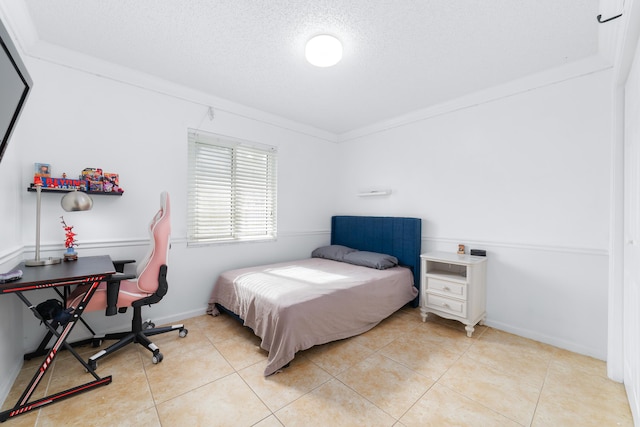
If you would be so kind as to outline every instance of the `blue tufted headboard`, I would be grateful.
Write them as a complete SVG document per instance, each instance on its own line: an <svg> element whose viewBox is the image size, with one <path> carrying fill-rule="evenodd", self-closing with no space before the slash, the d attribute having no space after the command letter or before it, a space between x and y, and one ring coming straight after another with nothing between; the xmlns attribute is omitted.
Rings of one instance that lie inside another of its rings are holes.
<svg viewBox="0 0 640 427"><path fill-rule="evenodd" d="M332 216L331 244L343 245L355 249L388 254L397 257L400 264L411 268L414 276L414 286L419 289L420 285L421 222L421 218L395 217L349 216ZM419 299L415 299L413 305L417 306Z"/></svg>

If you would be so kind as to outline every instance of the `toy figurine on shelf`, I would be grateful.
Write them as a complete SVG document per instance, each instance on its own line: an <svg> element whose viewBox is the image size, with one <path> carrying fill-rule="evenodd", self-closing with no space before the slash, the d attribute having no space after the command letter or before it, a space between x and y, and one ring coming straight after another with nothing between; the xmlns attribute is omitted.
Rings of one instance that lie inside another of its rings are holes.
<svg viewBox="0 0 640 427"><path fill-rule="evenodd" d="M73 232L73 226L68 226L65 221L61 215L61 222L65 231L65 246L67 249L64 255L64 261L74 261L78 259L78 255L74 248L77 244L75 240L76 233Z"/></svg>
<svg viewBox="0 0 640 427"><path fill-rule="evenodd" d="M80 178L87 181L87 187L88 191L95 192L103 192L103 172L101 168L85 168L81 173Z"/></svg>
<svg viewBox="0 0 640 427"><path fill-rule="evenodd" d="M106 171L103 175L103 192L117 192L121 193L125 191L119 186L119 175L116 173L106 173Z"/></svg>
<svg viewBox="0 0 640 427"><path fill-rule="evenodd" d="M35 163L35 168L34 172L36 176L43 177L50 177L51 175L51 168L50 164L42 163Z"/></svg>

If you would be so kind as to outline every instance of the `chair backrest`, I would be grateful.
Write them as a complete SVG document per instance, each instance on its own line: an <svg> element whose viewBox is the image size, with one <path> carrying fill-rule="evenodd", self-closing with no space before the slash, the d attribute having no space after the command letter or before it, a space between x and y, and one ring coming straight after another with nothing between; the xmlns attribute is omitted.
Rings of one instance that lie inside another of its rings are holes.
<svg viewBox="0 0 640 427"><path fill-rule="evenodd" d="M149 225L150 241L150 247L145 257L138 263L137 272L137 286L142 292L153 293L158 289L158 278L161 265L167 265L170 242L171 225L170 224L170 200L167 191L162 191L160 198L160 209L156 214Z"/></svg>

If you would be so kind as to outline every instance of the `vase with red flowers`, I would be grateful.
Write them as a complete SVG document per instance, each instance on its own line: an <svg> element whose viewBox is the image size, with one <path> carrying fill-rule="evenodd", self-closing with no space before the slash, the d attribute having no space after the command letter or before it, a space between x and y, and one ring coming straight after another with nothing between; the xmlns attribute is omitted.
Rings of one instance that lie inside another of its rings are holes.
<svg viewBox="0 0 640 427"><path fill-rule="evenodd" d="M75 240L76 233L73 232L73 226L68 226L65 221L61 215L61 222L65 231L65 243L66 251L64 255L64 261L73 261L77 260L78 256L77 252L75 250L76 245L77 247L76 238Z"/></svg>

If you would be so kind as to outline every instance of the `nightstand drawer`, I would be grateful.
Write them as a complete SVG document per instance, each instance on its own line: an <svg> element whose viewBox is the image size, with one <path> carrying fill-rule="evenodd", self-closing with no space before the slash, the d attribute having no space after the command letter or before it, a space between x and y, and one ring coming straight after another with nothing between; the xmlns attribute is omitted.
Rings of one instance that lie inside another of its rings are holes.
<svg viewBox="0 0 640 427"><path fill-rule="evenodd" d="M444 296L450 296L456 298L466 300L467 296L467 285L465 284L438 279L439 278L427 277L427 290L436 293L441 294Z"/></svg>
<svg viewBox="0 0 640 427"><path fill-rule="evenodd" d="M426 298L426 303L427 307L431 308L452 314L458 316L466 317L466 312L467 306L466 302L440 296L429 293L427 293Z"/></svg>

